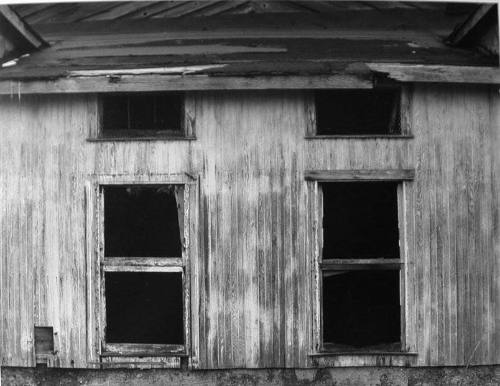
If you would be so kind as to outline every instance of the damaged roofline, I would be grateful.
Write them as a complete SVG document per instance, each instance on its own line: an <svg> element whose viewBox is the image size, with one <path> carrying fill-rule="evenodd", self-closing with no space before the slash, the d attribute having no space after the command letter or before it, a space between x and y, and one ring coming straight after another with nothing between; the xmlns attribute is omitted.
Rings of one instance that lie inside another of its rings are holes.
<svg viewBox="0 0 500 386"><path fill-rule="evenodd" d="M185 91L208 90L261 90L294 89L363 88L373 88L374 80L366 77L349 74L284 76L212 76L205 74L181 75L145 74L135 75L115 75L111 71L109 75L77 76L46 80L0 80L0 95L71 93L139 92L156 91Z"/></svg>
<svg viewBox="0 0 500 386"><path fill-rule="evenodd" d="M198 66L203 68L193 69L189 67L163 68L128 70L109 70L75 71L66 77L53 79L7 80L0 80L0 95L70 93L142 92L153 91L235 90L239 89L254 90L293 89L333 89L372 88L380 81L439 83L485 84L496 85L500 84L500 67L480 67L378 63L367 63L368 73L355 73L350 72L319 75L283 75L225 76L196 73L212 66Z"/></svg>
<svg viewBox="0 0 500 386"><path fill-rule="evenodd" d="M4 22L8 23L20 36L34 48L32 49L38 49L49 45L37 32L33 30L29 24L28 24L15 13L9 6L4 4L0 4L0 18L4 19Z"/></svg>

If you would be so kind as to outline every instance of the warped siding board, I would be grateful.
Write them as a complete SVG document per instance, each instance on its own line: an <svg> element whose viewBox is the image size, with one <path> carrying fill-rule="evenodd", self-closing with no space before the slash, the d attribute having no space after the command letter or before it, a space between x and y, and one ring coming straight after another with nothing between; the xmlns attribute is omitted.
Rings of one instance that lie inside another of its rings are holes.
<svg viewBox="0 0 500 386"><path fill-rule="evenodd" d="M7 238L14 242L4 244L1 258L4 263L2 267L10 278L17 277L16 272L19 268L19 283L10 280L2 285L2 300L18 296L20 303L14 309L2 308L2 314L9 318L2 332L8 336L2 347L16 346L25 353L4 364L29 366L34 365L33 336L34 325L54 327L55 348L58 352L58 358L53 365L67 367L81 367L86 365L85 327L85 280L83 218L84 202L81 195L82 182L81 173L82 147L80 141L84 125L88 118L88 98L67 97L37 98L3 98L0 112L2 124L2 149L1 154L3 177L6 200L2 200L2 236L11 233ZM10 336L12 330L19 330L22 340L18 341L15 336ZM18 324L9 328L9 322ZM16 322L16 313L21 314Z"/></svg>
<svg viewBox="0 0 500 386"><path fill-rule="evenodd" d="M373 139L337 139L333 140L329 139L316 139L306 141L305 146L305 170L334 170L393 169L412 169L413 165L412 139L393 139L375 138Z"/></svg>
<svg viewBox="0 0 500 386"><path fill-rule="evenodd" d="M0 292L2 296L0 300L0 325L2 329L0 342L1 366L32 366L34 361L33 348L33 273L31 269L33 262L32 244L36 244L36 240L23 239L22 234L30 231L31 224L27 223L27 218L33 218L33 212L36 206L36 193L32 190L30 185L32 154L32 150L35 144L25 144L21 149L8 139L11 135L23 135L18 130L17 125L27 124L19 108L1 108L0 113L2 115L0 129L2 133L2 150L0 154L0 163L2 172L0 178L0 197L2 205L0 223L1 230L0 243L0 271L1 285ZM2 98L2 104L7 102Z"/></svg>
<svg viewBox="0 0 500 386"><path fill-rule="evenodd" d="M85 237L93 231L85 219L93 212L85 198L85 185L98 174L139 178L188 173L197 178L197 193L189 196L199 224L192 224L191 304L193 368L311 367L314 292L315 218L315 191L304 178L304 170L416 169L415 181L406 182L408 248L406 272L407 347L418 352L417 365L500 364L500 208L500 101L496 90L484 87L415 85L405 120L415 138L397 139L304 139L314 121L309 92L193 92L189 112L197 141L113 142L86 142L87 138L96 134L98 121L97 97L88 95L1 98L0 207L1 346L2 366L34 366L33 325L54 326L57 357L52 365L64 367L92 367L97 357L88 353L99 345L87 338L86 249L93 246ZM365 365L373 364L373 358L345 356L326 363Z"/></svg>
<svg viewBox="0 0 500 386"><path fill-rule="evenodd" d="M498 245L499 233L498 127L498 94L486 87L449 86L417 86L414 91L411 121L415 137L416 172L414 217L415 221L415 254L418 348L420 365L474 365L500 362L495 342L499 311L498 276L494 276L500 256Z"/></svg>
<svg viewBox="0 0 500 386"><path fill-rule="evenodd" d="M1 331L2 365L15 366L34 366L33 334L34 326L53 326L55 349L58 353L50 365L65 367L87 367L87 362L86 275L85 184L94 174L113 174L136 175L183 173L190 170L187 142L121 143L89 143L85 140L97 130L97 99L93 96L54 96L1 98L0 120L2 141L0 154L1 240L0 258L1 290Z"/></svg>
<svg viewBox="0 0 500 386"><path fill-rule="evenodd" d="M201 295L205 302L205 319L199 323L206 329L199 334L207 350L199 366L207 368L243 367L302 367L307 365L310 340L310 302L305 301L304 295L310 292L309 267L305 241L307 224L301 222L307 217L306 184L302 174L302 139L305 133L306 115L304 99L301 93L284 93L235 92L198 94L196 106L196 128L198 139L196 146L196 168L202 171L201 189L203 225L203 251L206 267L205 293Z"/></svg>
<svg viewBox="0 0 500 386"><path fill-rule="evenodd" d="M493 332L490 344L491 349L494 354L494 359L495 363L500 363L500 268L500 231L498 225L500 221L500 153L497 151L500 146L500 99L496 90L492 89L490 93L490 115L491 125L494 131L492 140L490 144L490 150L493 155L492 190L492 195L496 209L494 213L495 224L498 228L493 228L493 237L495 256L496 258L489 262L488 267L490 274L488 278L491 287L486 289L486 293L490 295L491 301L487 309L492 318L490 322L493 326Z"/></svg>

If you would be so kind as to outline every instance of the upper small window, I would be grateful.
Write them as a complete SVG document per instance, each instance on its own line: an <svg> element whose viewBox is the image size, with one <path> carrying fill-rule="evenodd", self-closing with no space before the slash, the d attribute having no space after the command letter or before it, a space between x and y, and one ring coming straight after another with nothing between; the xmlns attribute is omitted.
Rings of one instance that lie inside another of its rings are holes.
<svg viewBox="0 0 500 386"><path fill-rule="evenodd" d="M400 90L390 89L378 89L358 90L349 89L345 90L336 90L318 91L315 95L316 119L316 136L383 135L398 135L402 133L400 121Z"/></svg>
<svg viewBox="0 0 500 386"><path fill-rule="evenodd" d="M101 125L100 136L105 138L134 137L140 138L149 137L182 137L186 135L184 121L184 95L177 93L129 93L125 94L107 94L101 97Z"/></svg>

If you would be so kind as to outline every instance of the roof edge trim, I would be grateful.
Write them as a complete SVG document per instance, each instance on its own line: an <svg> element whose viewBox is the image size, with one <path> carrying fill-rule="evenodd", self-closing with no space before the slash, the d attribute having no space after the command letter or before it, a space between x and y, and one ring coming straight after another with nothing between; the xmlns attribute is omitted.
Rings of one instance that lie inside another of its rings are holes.
<svg viewBox="0 0 500 386"><path fill-rule="evenodd" d="M0 95L45 94L80 93L135 92L160 91L232 90L239 89L246 90L307 89L321 89L372 88L378 81L385 80L402 82L485 84L496 85L500 84L500 67L477 67L453 66L396 64L387 63L370 63L366 65L372 73L371 77L349 73L328 75L250 76L211 76L206 74L166 75L159 74L119 75L115 74L84 76L73 76L49 80L0 80Z"/></svg>
<svg viewBox="0 0 500 386"><path fill-rule="evenodd" d="M428 65L393 64L392 63L370 63L366 65L377 75L387 78L394 81L403 82L443 83L485 84L495 85L500 84L500 67L458 66Z"/></svg>

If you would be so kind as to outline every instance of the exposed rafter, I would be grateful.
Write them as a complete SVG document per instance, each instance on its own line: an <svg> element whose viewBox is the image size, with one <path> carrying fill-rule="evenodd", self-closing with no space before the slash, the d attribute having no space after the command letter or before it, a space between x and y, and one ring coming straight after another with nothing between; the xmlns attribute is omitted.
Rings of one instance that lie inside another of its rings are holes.
<svg viewBox="0 0 500 386"><path fill-rule="evenodd" d="M40 48L48 44L35 32L31 29L29 25L22 20L8 5L0 5L0 40L4 41L0 50L0 59L3 61L9 60L18 56L28 53L33 50Z"/></svg>

